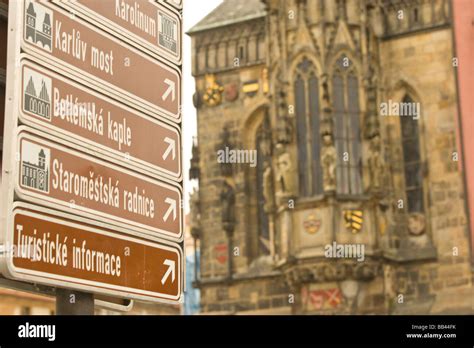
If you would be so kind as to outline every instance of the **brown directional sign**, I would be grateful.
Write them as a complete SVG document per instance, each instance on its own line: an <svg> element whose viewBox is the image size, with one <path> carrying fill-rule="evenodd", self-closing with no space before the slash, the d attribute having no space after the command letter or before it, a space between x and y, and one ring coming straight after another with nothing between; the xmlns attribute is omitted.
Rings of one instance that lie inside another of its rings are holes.
<svg viewBox="0 0 474 348"><path fill-rule="evenodd" d="M181 117L180 112L180 102L181 96L180 75L178 70L164 64L115 38L111 35L89 24L85 21L50 3L25 0L16 4L23 4L23 32L21 46L25 52L52 64L56 69L72 73L80 80L100 91L111 95L148 112L156 113L178 123Z"/></svg>
<svg viewBox="0 0 474 348"><path fill-rule="evenodd" d="M24 123L40 129L83 147L88 147L92 150L102 154L108 158L112 157L116 160L133 168L140 168L173 179L181 180L181 138L180 133L176 128L138 112L76 83L69 79L54 73L24 58L21 62L20 120Z"/></svg>
<svg viewBox="0 0 474 348"><path fill-rule="evenodd" d="M181 123L181 53L182 29L181 0L80 0L62 1L17 0L8 2L9 21L0 36L8 35L8 56L0 56L0 64L6 60L6 98L0 101L5 107L0 213L0 275L19 281L78 290L113 298L173 303L182 299L183 289L184 261L181 244L183 240Z"/></svg>
<svg viewBox="0 0 474 348"><path fill-rule="evenodd" d="M110 164L28 133L21 126L18 138L18 156L15 189L20 200L51 207L129 228L131 234L161 237L178 241L182 239L182 229L181 204L182 194L179 188L135 173Z"/></svg>
<svg viewBox="0 0 474 348"><path fill-rule="evenodd" d="M148 301L178 300L182 293L182 253L178 245L153 242L115 233L78 220L68 215L58 216L52 215L53 211L39 208L27 209L28 205L17 205L12 214L7 235L6 245L8 249L5 275L11 278L43 284Z"/></svg>
<svg viewBox="0 0 474 348"><path fill-rule="evenodd" d="M80 14L93 24L104 29L120 38L125 40L133 45L137 44L151 53L159 57L168 59L175 64L181 64L181 19L178 13L169 10L161 4L148 0L77 0L73 2L69 1L54 0L55 3L75 13Z"/></svg>

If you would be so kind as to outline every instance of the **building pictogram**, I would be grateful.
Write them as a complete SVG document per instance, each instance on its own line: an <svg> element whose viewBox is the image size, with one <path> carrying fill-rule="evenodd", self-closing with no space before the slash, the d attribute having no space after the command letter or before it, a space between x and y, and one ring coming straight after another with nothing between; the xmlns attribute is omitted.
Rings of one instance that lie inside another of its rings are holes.
<svg viewBox="0 0 474 348"><path fill-rule="evenodd" d="M39 5L36 9L34 3L30 2L27 8L26 14L25 29L25 39L43 48L48 49L51 53L52 43L51 20L51 14ZM38 18L43 18L42 23L37 23ZM41 24L40 28L38 28L37 24Z"/></svg>
<svg viewBox="0 0 474 348"><path fill-rule="evenodd" d="M51 83L46 83L44 78L36 74L36 80L41 80L41 87L38 94L36 89L34 80L33 73L27 73L25 77L26 86L24 92L24 110L33 114L39 116L43 117L49 120L51 119L51 101L50 97L51 93L50 89Z"/></svg>
<svg viewBox="0 0 474 348"><path fill-rule="evenodd" d="M44 149L35 144L24 142L22 152L21 175L21 181L22 185L37 190L45 192L49 192L49 150ZM34 156L35 152L37 154L36 163L25 158L25 155Z"/></svg>

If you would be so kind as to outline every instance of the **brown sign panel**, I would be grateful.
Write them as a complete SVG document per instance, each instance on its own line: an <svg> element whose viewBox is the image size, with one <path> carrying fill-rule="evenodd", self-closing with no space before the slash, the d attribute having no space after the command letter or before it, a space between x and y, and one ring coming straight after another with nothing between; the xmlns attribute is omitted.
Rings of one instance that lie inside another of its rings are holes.
<svg viewBox="0 0 474 348"><path fill-rule="evenodd" d="M73 150L30 134L21 127L18 137L18 157L15 189L19 198L36 204L49 206L67 212L97 219L130 229L130 233L136 230L137 235L147 235L176 240L182 240L182 223L181 204L182 194L180 189L160 181L154 180Z"/></svg>
<svg viewBox="0 0 474 348"><path fill-rule="evenodd" d="M113 157L117 160L136 169L144 169L172 179L181 179L181 139L179 131L171 126L147 116L110 99L68 79L52 72L24 58L21 62L20 120L24 123L40 129L83 147L86 146L108 158Z"/></svg>
<svg viewBox="0 0 474 348"><path fill-rule="evenodd" d="M48 214L52 210L26 209L20 206L15 209L11 218L6 244L9 251L6 261L6 276L14 279L54 286L141 300L160 302L164 300L175 301L180 299L182 287L182 253L178 245L152 242L111 232L77 220L71 217L67 218Z"/></svg>
<svg viewBox="0 0 474 348"><path fill-rule="evenodd" d="M31 0L15 2L16 5L24 3L23 10L24 17L23 24L22 47L25 52L30 54L54 65L56 69L74 73L77 78L96 89L114 96L149 112L157 113L175 122L179 122L181 117L180 110L181 89L180 82L180 75L178 71L146 55L99 29L55 6L47 2L38 2Z"/></svg>
<svg viewBox="0 0 474 348"><path fill-rule="evenodd" d="M56 4L86 17L88 21L99 27L102 27L113 34L127 41L132 44L137 44L146 49L152 54L170 60L173 64L181 65L181 19L178 14L167 9L163 5L150 0L77 0L73 2L55 0Z"/></svg>

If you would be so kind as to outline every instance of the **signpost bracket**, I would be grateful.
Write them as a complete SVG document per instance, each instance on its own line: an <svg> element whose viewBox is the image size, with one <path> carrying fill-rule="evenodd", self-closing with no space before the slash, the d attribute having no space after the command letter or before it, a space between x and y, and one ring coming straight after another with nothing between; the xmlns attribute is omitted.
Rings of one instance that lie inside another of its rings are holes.
<svg viewBox="0 0 474 348"><path fill-rule="evenodd" d="M0 276L0 287L2 287L14 290L21 291L33 294L38 295L38 293L45 296L52 297L56 296L56 289L52 287L36 284L29 283L8 279Z"/></svg>
<svg viewBox="0 0 474 348"><path fill-rule="evenodd" d="M96 306L103 309L116 311L121 312L127 312L131 311L134 305L134 301L129 299L125 299L123 300L125 304L121 304L110 302L104 299L95 299L95 306Z"/></svg>

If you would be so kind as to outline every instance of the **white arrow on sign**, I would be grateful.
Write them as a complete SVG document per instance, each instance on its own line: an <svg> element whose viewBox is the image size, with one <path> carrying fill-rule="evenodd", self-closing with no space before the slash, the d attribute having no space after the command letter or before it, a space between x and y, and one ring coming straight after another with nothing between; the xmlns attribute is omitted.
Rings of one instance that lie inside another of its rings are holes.
<svg viewBox="0 0 474 348"><path fill-rule="evenodd" d="M161 282L163 286L166 281L171 273L171 282L174 283L175 279L175 261L167 259L166 259L163 264L168 266L168 268L164 275L163 276Z"/></svg>
<svg viewBox="0 0 474 348"><path fill-rule="evenodd" d="M172 159L174 160L176 156L176 144L175 140L167 137L164 140L164 142L168 143L169 145L162 157L164 161L165 160L166 160L170 153L172 154Z"/></svg>
<svg viewBox="0 0 474 348"><path fill-rule="evenodd" d="M163 95L162 98L163 101L166 100L171 94L172 98L171 96L172 101L175 101L176 94L175 91L176 91L175 86L175 82L169 79L165 79L164 81L168 86L168 88Z"/></svg>
<svg viewBox="0 0 474 348"><path fill-rule="evenodd" d="M166 198L165 201L165 203L169 204L169 207L166 213L163 218L163 221L167 221L170 214L173 213L173 221L176 220L177 203L176 200L170 198Z"/></svg>

